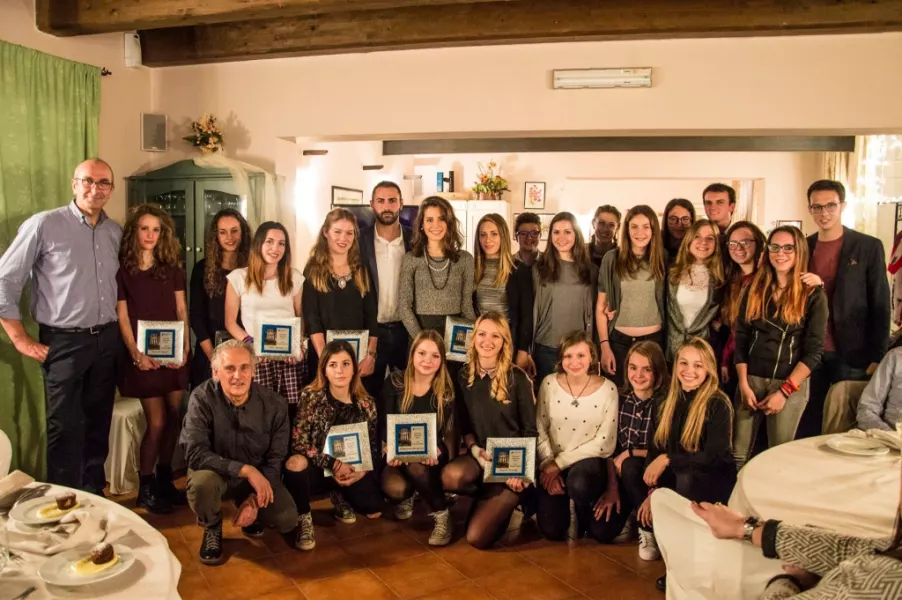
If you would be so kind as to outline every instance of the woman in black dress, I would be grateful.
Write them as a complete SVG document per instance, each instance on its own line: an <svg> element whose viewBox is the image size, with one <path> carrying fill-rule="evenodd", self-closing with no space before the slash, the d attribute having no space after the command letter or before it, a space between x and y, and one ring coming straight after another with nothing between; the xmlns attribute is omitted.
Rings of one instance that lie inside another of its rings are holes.
<svg viewBox="0 0 902 600"><path fill-rule="evenodd" d="M250 250L251 234L247 221L239 212L233 209L224 209L215 214L206 233L205 256L195 264L190 283L190 300L189 315L191 327L197 340L190 367L190 386L195 387L211 377L210 359L218 338L229 339L225 326L225 301L226 277L233 269L246 267Z"/></svg>
<svg viewBox="0 0 902 600"><path fill-rule="evenodd" d="M185 504L184 492L178 493L172 483L171 461L180 420L183 392L187 389L188 375L186 365L189 354L188 315L185 294L185 277L180 258L180 246L174 232L174 224L170 216L156 205L144 204L135 208L125 225L120 252L120 267L117 274L118 296L117 309L119 326L130 360L124 362L120 375L119 389L122 396L139 398L145 413L147 428L141 444L139 469L140 483L137 504L154 513L171 512L173 503ZM136 338L138 320L184 322L184 360L181 365L163 365L138 350Z"/></svg>

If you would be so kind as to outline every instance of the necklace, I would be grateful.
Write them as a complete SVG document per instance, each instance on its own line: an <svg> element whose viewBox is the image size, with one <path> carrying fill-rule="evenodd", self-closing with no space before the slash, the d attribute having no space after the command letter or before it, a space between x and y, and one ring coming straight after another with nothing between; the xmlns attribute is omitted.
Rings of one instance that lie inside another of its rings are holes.
<svg viewBox="0 0 902 600"><path fill-rule="evenodd" d="M427 271L431 282L434 288L439 291L443 290L446 286L450 278L450 272L449 267L451 262L449 258L441 259L444 264L441 268L434 268L432 265L433 262L440 262L428 256L428 252L423 252L428 269ZM433 271L438 272L447 271L443 282L439 285L436 281Z"/></svg>
<svg viewBox="0 0 902 600"><path fill-rule="evenodd" d="M353 278L352 274L342 275L340 276L333 273L331 275L332 279L336 282L336 284L339 288L343 290L346 286L349 281Z"/></svg>
<svg viewBox="0 0 902 600"><path fill-rule="evenodd" d="M569 381L569 378L567 374L565 374L565 381L569 390L570 394L573 398L571 405L575 407L579 407L579 397L581 397L583 393L591 382L591 375L588 379L586 383L582 389L579 394L573 395L572 387Z"/></svg>
<svg viewBox="0 0 902 600"><path fill-rule="evenodd" d="M487 375L491 378L494 378L495 374L497 370L497 363L495 366L488 368L483 368L477 360L477 370L480 377L481 378Z"/></svg>

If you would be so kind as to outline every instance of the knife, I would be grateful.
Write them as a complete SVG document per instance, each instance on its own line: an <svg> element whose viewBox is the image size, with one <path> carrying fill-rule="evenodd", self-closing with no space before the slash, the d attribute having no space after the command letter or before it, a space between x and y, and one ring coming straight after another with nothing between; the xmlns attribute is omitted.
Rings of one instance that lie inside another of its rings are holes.
<svg viewBox="0 0 902 600"><path fill-rule="evenodd" d="M24 592L13 598L10 600L24 600L34 592L35 592L37 588L35 587L31 587L27 589Z"/></svg>

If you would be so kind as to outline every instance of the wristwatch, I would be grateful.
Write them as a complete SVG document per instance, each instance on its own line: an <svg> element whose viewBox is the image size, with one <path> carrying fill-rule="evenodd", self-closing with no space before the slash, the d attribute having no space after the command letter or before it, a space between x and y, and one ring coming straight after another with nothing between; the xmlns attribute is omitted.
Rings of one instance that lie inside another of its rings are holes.
<svg viewBox="0 0 902 600"><path fill-rule="evenodd" d="M752 537L755 530L757 528L763 523L758 517L750 516L745 519L743 526L743 533L742 540L752 543Z"/></svg>

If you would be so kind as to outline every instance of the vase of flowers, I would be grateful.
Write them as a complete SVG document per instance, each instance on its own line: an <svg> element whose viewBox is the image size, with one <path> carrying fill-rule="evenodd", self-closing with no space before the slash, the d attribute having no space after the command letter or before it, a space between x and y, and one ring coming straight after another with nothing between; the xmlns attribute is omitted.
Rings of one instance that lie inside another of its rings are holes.
<svg viewBox="0 0 902 600"><path fill-rule="evenodd" d="M201 150L202 154L207 154L219 152L222 150L224 139L216 117L206 112L200 119L192 122L191 127L194 134L182 138Z"/></svg>
<svg viewBox="0 0 902 600"><path fill-rule="evenodd" d="M500 171L496 162L492 160L485 165L478 163L478 175L477 180L472 189L479 200L500 200L504 191L509 191L507 180L500 176Z"/></svg>

